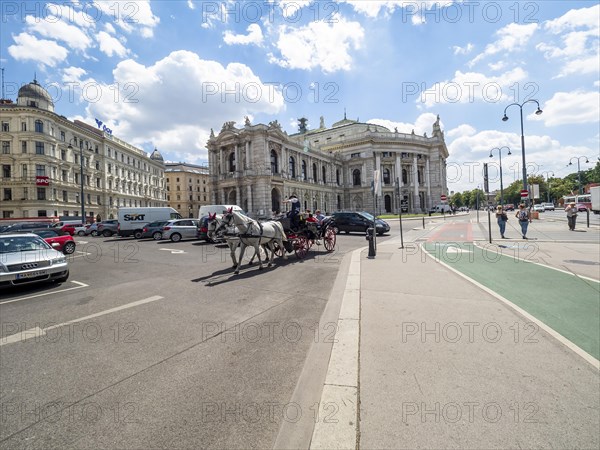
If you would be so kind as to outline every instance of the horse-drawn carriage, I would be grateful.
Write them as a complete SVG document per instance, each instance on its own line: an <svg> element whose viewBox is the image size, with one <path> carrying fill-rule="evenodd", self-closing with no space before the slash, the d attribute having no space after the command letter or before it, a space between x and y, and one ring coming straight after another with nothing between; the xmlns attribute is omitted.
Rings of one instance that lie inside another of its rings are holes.
<svg viewBox="0 0 600 450"><path fill-rule="evenodd" d="M287 259L287 253L295 252L298 259L304 258L314 243L322 241L327 252L331 252L335 249L336 237L334 222L332 218L325 218L321 224L300 220L297 227L292 227L289 218L283 216L276 219L264 222L258 222L238 212L229 211L221 216L214 214L209 214L208 238L215 242L219 237L225 239L229 246L236 274L239 273L240 266L246 247L251 245L255 250L255 254L259 260L259 268L262 269L261 248L272 251L268 266L272 265L273 256L277 255ZM239 259L235 258L235 250L239 245L241 249ZM229 231L234 224L239 233L232 235Z"/></svg>

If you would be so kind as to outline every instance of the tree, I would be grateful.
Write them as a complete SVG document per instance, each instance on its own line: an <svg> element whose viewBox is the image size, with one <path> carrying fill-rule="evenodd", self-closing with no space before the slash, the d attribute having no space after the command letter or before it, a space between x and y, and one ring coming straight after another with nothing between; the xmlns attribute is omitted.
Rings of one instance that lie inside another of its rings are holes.
<svg viewBox="0 0 600 450"><path fill-rule="evenodd" d="M449 202L458 208L464 206L464 202L463 195L460 193L457 193L453 194Z"/></svg>

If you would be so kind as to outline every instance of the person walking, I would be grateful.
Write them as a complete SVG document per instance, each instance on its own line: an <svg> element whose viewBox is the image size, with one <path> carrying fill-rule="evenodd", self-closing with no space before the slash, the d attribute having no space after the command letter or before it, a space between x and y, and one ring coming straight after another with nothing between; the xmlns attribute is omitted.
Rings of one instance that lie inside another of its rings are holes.
<svg viewBox="0 0 600 450"><path fill-rule="evenodd" d="M500 232L501 236L501 238L505 239L505 233L506 223L508 220L507 214L504 212L502 206L498 205L496 211L496 217Z"/></svg>
<svg viewBox="0 0 600 450"><path fill-rule="evenodd" d="M524 239L528 239L526 236L529 223L531 223L531 218L529 210L527 210L524 203L521 203L517 212L515 216L518 218L522 233Z"/></svg>
<svg viewBox="0 0 600 450"><path fill-rule="evenodd" d="M569 203L565 209L565 211L567 215L569 230L573 231L575 230L576 222L577 215L578 211L575 203Z"/></svg>

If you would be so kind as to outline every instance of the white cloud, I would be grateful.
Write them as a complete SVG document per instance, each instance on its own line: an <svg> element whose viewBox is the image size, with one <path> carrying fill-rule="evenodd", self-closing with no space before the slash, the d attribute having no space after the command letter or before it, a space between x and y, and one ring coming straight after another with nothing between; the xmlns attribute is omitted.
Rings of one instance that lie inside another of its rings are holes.
<svg viewBox="0 0 600 450"><path fill-rule="evenodd" d="M116 34L116 31L113 25L109 23L106 23L104 26L106 32L112 34Z"/></svg>
<svg viewBox="0 0 600 450"><path fill-rule="evenodd" d="M530 120L543 121L546 126L558 126L563 125L593 123L598 124L600 121L600 93L597 91L576 91L572 92L557 92L542 107L544 113L540 115L530 115Z"/></svg>
<svg viewBox="0 0 600 450"><path fill-rule="evenodd" d="M498 38L495 42L487 45L484 51L469 62L469 66L471 67L481 60L488 56L494 55L503 52L512 52L522 50L538 28L538 24L534 23L523 25L515 23L511 23L496 31L495 34Z"/></svg>
<svg viewBox="0 0 600 450"><path fill-rule="evenodd" d="M76 26L67 24L60 18L53 16L49 16L42 19L31 16L26 16L25 21L29 32L35 32L42 36L63 42L73 49L83 51L92 45L92 41L85 32Z"/></svg>
<svg viewBox="0 0 600 450"><path fill-rule="evenodd" d="M465 47L455 46L452 47L454 54L455 55L464 54L464 55L468 54L474 49L474 45L472 43L468 43Z"/></svg>
<svg viewBox="0 0 600 450"><path fill-rule="evenodd" d="M238 35L234 34L229 30L224 33L224 42L228 45L236 45L234 44L246 45L250 44L259 45L263 42L263 34L261 29L258 24L251 24L247 27L248 35Z"/></svg>
<svg viewBox="0 0 600 450"><path fill-rule="evenodd" d="M420 97L416 102L421 103L430 108L437 104L452 103L472 103L478 101L483 101L491 103L496 103L506 101L511 93L514 93L514 84L522 81L527 78L527 73L520 68L516 68L496 76L489 77L481 73L456 71L453 79L436 83L430 88L425 91L421 92Z"/></svg>
<svg viewBox="0 0 600 450"><path fill-rule="evenodd" d="M188 7L192 10L196 9L195 8L194 2L192 0L188 0L187 3Z"/></svg>
<svg viewBox="0 0 600 450"><path fill-rule="evenodd" d="M286 68L309 70L319 67L325 73L331 73L341 70L350 70L352 59L349 53L350 49L360 49L364 38L364 30L358 22L350 22L336 15L336 21L330 24L323 22L312 22L305 26L299 27L293 27L285 25L279 27L277 41L275 45L281 54L281 58L269 54L271 62Z"/></svg>
<svg viewBox="0 0 600 450"><path fill-rule="evenodd" d="M160 18L154 15L151 8L149 0L115 0L110 2L104 1L94 1L92 5L102 11L102 16L111 18L117 26L126 32L130 33L137 29L142 37L148 38L153 36L153 31L160 21Z"/></svg>
<svg viewBox="0 0 600 450"><path fill-rule="evenodd" d="M446 136L451 139L455 139L455 138L472 136L476 133L476 129L472 126L468 124L462 124L457 127L450 130L446 133Z"/></svg>
<svg viewBox="0 0 600 450"><path fill-rule="evenodd" d="M600 17L600 5L597 4L588 8L583 8L569 11L559 18L545 22L544 27L552 32L556 34L560 33L564 31L581 27L592 29L599 27Z"/></svg>
<svg viewBox="0 0 600 450"><path fill-rule="evenodd" d="M201 60L197 54L181 50L172 53L152 65L146 66L130 59L120 62L113 71L114 81L110 86L103 84L104 91L101 100L88 104L86 122L92 123L95 117L102 118L116 136L139 146L154 144L161 150L177 156L178 160L195 161L207 159L205 145L210 133L210 128L235 119L241 127L245 114L252 117L259 113L277 115L285 110L284 98L280 91L269 85L265 85L252 71L249 67L242 64L234 63L224 66L215 61ZM83 73L72 68L71 75L79 76ZM121 89L117 94L114 90L115 86ZM118 101L113 100L118 94Z"/></svg>
<svg viewBox="0 0 600 450"><path fill-rule="evenodd" d="M435 14L437 15L441 9L457 3L451 0L445 1L440 1L424 0L419 2L402 0L338 0L339 2L350 4L354 10L370 18L377 18L383 10L383 17L388 17L397 10L402 10L403 18L403 22L409 18L414 25L420 25L426 23L427 15L425 12L429 10L436 10Z"/></svg>
<svg viewBox="0 0 600 450"><path fill-rule="evenodd" d="M421 113L414 123L398 122L385 119L377 119L377 118L368 120L367 123L370 123L384 126L393 132L397 128L399 133L411 134L413 130L418 135L422 136L426 133L431 137L433 130L433 125L437 119L436 115L428 112L428 113ZM443 121L440 120L440 128L444 129Z"/></svg>
<svg viewBox="0 0 600 450"><path fill-rule="evenodd" d="M97 36L97 41L98 41L100 50L105 54L110 57L114 55L121 57L125 57L129 52L129 50L123 46L123 44L116 38L103 31L100 31Z"/></svg>
<svg viewBox="0 0 600 450"><path fill-rule="evenodd" d="M64 61L67 57L68 53L67 49L59 45L54 41L42 39L38 39L34 36L23 32L13 38L16 44L8 47L9 54L16 60L21 61L32 60L51 67L55 67L57 63Z"/></svg>

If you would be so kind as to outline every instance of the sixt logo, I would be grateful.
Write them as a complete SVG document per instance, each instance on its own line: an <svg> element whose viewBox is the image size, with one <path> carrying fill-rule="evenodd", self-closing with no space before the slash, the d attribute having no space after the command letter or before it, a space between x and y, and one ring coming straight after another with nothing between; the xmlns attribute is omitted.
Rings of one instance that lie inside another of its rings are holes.
<svg viewBox="0 0 600 450"><path fill-rule="evenodd" d="M124 220L127 221L140 221L144 220L145 216L145 214L128 214L124 215Z"/></svg>

